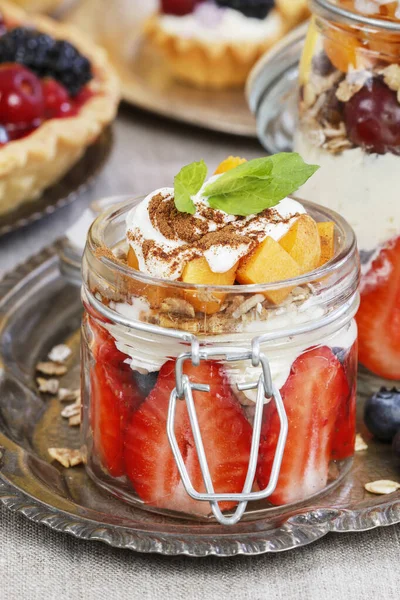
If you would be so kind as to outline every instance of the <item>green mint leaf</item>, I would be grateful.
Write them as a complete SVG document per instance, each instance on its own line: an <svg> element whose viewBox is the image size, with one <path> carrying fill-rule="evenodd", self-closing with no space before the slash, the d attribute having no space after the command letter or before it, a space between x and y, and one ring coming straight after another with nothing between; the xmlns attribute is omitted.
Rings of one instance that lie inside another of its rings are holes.
<svg viewBox="0 0 400 600"><path fill-rule="evenodd" d="M270 175L272 170L273 164L270 157L265 157L246 162L223 174L215 181L209 184L205 190L205 194L210 196L228 193L230 191L235 191L238 187L242 187L243 180L247 177L254 177L262 179L268 178Z"/></svg>
<svg viewBox="0 0 400 600"><path fill-rule="evenodd" d="M272 161L273 165L272 169L271 192L277 200L276 203L296 191L319 169L319 165L313 165L305 163L301 156L297 153L280 153L269 157Z"/></svg>
<svg viewBox="0 0 400 600"><path fill-rule="evenodd" d="M175 205L178 211L193 214L197 211L191 197L199 192L207 176L207 167L204 161L202 159L201 161L192 163L182 168L180 172L174 177L174 199Z"/></svg>
<svg viewBox="0 0 400 600"><path fill-rule="evenodd" d="M205 194L209 195L208 202L212 208L219 209L227 213L242 216L257 214L268 208L275 206L283 199L294 192L310 178L319 167L315 165L307 165L298 153L281 153L272 156L245 163L223 175L217 180L206 187ZM247 171L243 169L247 164ZM230 174L229 178L224 177Z"/></svg>

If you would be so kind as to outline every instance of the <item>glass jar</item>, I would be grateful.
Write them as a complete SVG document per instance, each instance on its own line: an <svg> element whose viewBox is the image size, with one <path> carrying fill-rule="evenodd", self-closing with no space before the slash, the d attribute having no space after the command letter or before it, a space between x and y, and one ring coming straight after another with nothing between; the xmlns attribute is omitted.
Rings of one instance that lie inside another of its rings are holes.
<svg viewBox="0 0 400 600"><path fill-rule="evenodd" d="M335 258L312 273L273 285L219 286L191 285L157 279L126 266L125 218L128 212L139 200L123 203L98 218L90 230L83 260L82 390L84 410L83 431L88 473L97 484L127 501L152 511L200 519L214 517L228 526L244 516L251 517L313 499L336 484L349 469L354 451L357 348L357 328L353 318L358 306L359 265L354 233L345 221L334 212L304 202L307 211L316 221L335 222Z"/></svg>
<svg viewBox="0 0 400 600"><path fill-rule="evenodd" d="M400 207L397 190L400 165L400 22L396 17L397 3L361 2L350 0L313 0L311 4L314 14L307 35L299 72L299 120L294 146L306 161L321 165L320 171L300 190L303 196L340 212L355 229L362 260L361 302L357 319L359 327L359 355L361 364L366 368L361 370L362 388L367 394L384 384L393 388L393 381L400 381ZM367 15L355 11L356 7L370 9Z"/></svg>

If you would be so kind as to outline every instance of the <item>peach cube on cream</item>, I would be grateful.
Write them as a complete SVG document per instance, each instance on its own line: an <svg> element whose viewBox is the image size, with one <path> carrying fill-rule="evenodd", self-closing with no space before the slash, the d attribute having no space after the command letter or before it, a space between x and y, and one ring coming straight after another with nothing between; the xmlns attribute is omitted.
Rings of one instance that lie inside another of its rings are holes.
<svg viewBox="0 0 400 600"><path fill-rule="evenodd" d="M236 276L237 281L242 284L258 284L280 282L297 276L301 274L302 270L298 263L283 249L281 245L270 237L267 237L252 253L241 260L239 266ZM274 304L280 304L290 293L292 288L288 287L269 291L264 293L265 297Z"/></svg>
<svg viewBox="0 0 400 600"><path fill-rule="evenodd" d="M316 222L308 215L302 214L295 222L288 232L280 239L279 243L283 248L299 265L302 273L312 272L319 264L321 256L321 243L318 228Z"/></svg>
<svg viewBox="0 0 400 600"><path fill-rule="evenodd" d="M238 263L237 263L228 271L224 273L216 273L211 270L205 258L201 257L188 262L183 270L182 279L183 282L193 284L200 284L214 286L234 285ZM186 299L192 304L196 311L200 311L209 314L213 314L219 311L222 304L226 296L226 294L204 290L197 291L189 291L185 292Z"/></svg>

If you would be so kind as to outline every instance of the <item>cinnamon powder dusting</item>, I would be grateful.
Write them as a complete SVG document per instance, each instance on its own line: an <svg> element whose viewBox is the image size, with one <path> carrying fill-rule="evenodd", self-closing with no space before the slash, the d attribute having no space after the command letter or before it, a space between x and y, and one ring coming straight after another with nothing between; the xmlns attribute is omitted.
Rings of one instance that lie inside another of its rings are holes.
<svg viewBox="0 0 400 600"><path fill-rule="evenodd" d="M288 223L299 215L297 214L284 218L274 209L266 209L261 213L252 217L245 217L237 216L227 222L227 214L202 204L196 206L196 216L178 211L172 198L159 193L150 200L148 207L149 218L154 228L160 232L166 239L185 243L178 247L165 249L153 240L143 240L140 230L127 231L128 240L141 245L143 256L146 262L151 258L167 264L169 273L182 272L184 265L189 261L202 256L211 246L228 246L233 249L245 246L244 255L252 251L265 237L265 228L262 223ZM211 225L215 231L209 231Z"/></svg>

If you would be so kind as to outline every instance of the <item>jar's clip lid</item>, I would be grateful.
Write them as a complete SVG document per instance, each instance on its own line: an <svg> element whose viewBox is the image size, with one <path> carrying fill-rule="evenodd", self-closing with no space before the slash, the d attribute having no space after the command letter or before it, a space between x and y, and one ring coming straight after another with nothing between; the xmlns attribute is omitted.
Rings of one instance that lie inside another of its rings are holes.
<svg viewBox="0 0 400 600"><path fill-rule="evenodd" d="M170 399L167 422L167 434L183 485L190 497L196 500L209 502L213 513L218 522L224 525L234 525L239 522L245 511L248 502L265 499L273 493L278 481L288 430L288 421L281 395L279 391L273 383L268 359L263 353L243 350L239 348L216 347L212 348L196 348L194 354L190 352L181 354L177 359L175 368L176 380L176 386L171 394ZM222 358L226 361L236 361L251 360L254 367L261 365L262 372L258 380L252 383L238 384L238 390L246 390L257 389L253 433L247 474L242 493L215 493L196 413L193 391L210 392L210 386L206 383L193 383L183 371L184 362L189 359L197 366L201 360L208 360L216 357ZM275 402L280 422L280 430L269 482L267 487L261 491L251 492L257 467L264 403L265 397ZM174 431L176 406L178 399L183 399L186 403L199 462L207 493L199 493L193 487L177 442ZM223 514L218 503L227 501L238 503L235 512L229 516Z"/></svg>

